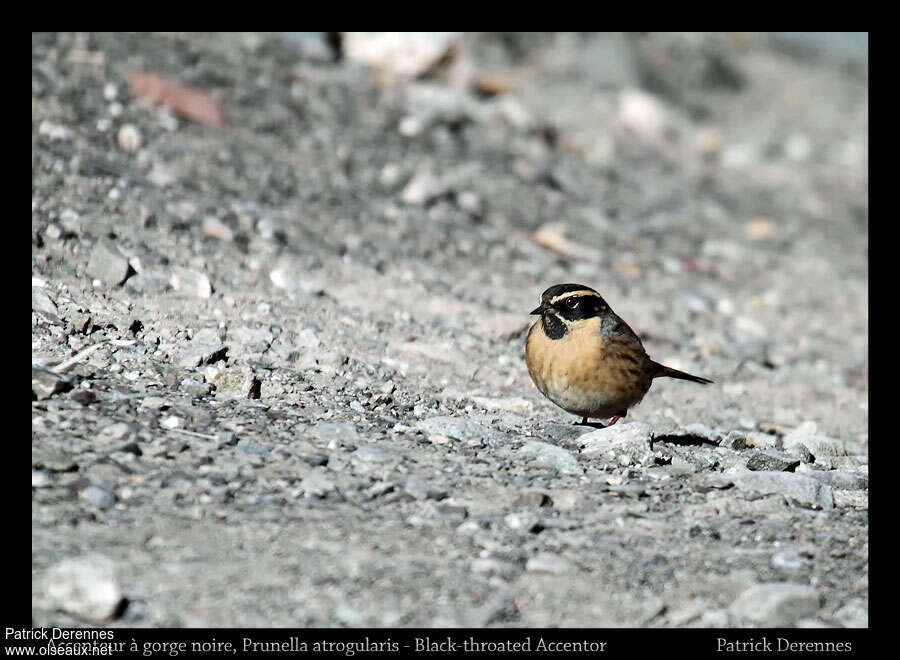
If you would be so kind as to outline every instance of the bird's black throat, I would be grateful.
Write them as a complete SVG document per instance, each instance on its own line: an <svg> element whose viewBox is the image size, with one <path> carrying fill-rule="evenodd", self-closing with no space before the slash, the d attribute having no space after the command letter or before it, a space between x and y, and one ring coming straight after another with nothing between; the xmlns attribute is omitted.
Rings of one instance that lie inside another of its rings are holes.
<svg viewBox="0 0 900 660"><path fill-rule="evenodd" d="M567 329L565 324L553 313L545 313L542 317L542 322L544 331L548 338L555 340L562 338L565 334Z"/></svg>

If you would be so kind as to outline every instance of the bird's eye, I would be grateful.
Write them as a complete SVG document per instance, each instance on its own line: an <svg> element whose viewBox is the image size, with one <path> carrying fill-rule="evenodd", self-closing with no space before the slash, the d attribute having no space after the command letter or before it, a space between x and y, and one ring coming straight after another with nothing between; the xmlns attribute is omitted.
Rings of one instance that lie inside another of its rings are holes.
<svg viewBox="0 0 900 660"><path fill-rule="evenodd" d="M578 299L574 297L569 297L571 298L566 299L565 304L568 308L573 309L577 307L579 303Z"/></svg>

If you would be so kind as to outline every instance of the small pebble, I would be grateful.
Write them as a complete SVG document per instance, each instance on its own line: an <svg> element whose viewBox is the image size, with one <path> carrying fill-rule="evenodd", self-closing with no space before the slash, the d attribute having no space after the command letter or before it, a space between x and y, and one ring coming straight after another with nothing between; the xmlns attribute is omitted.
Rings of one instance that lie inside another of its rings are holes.
<svg viewBox="0 0 900 660"><path fill-rule="evenodd" d="M125 151L132 153L136 152L142 145L142 137L139 129L132 124L124 124L119 130L117 134L117 141L120 147Z"/></svg>

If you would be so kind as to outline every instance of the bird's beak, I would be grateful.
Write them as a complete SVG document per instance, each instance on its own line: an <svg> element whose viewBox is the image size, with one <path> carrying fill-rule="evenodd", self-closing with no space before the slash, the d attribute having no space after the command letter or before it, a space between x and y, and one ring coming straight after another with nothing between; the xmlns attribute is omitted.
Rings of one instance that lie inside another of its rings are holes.
<svg viewBox="0 0 900 660"><path fill-rule="evenodd" d="M532 315L540 315L544 313L548 307L546 303L542 303L540 306L533 310L528 314Z"/></svg>

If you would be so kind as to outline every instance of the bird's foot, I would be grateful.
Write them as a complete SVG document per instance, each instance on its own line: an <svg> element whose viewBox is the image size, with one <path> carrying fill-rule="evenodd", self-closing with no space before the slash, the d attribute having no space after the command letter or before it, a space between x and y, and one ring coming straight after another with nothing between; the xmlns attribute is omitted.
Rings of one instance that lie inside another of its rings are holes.
<svg viewBox="0 0 900 660"><path fill-rule="evenodd" d="M581 422L574 422L574 425L587 426L597 429L605 428L607 426L599 422L589 422L587 417L584 417Z"/></svg>

